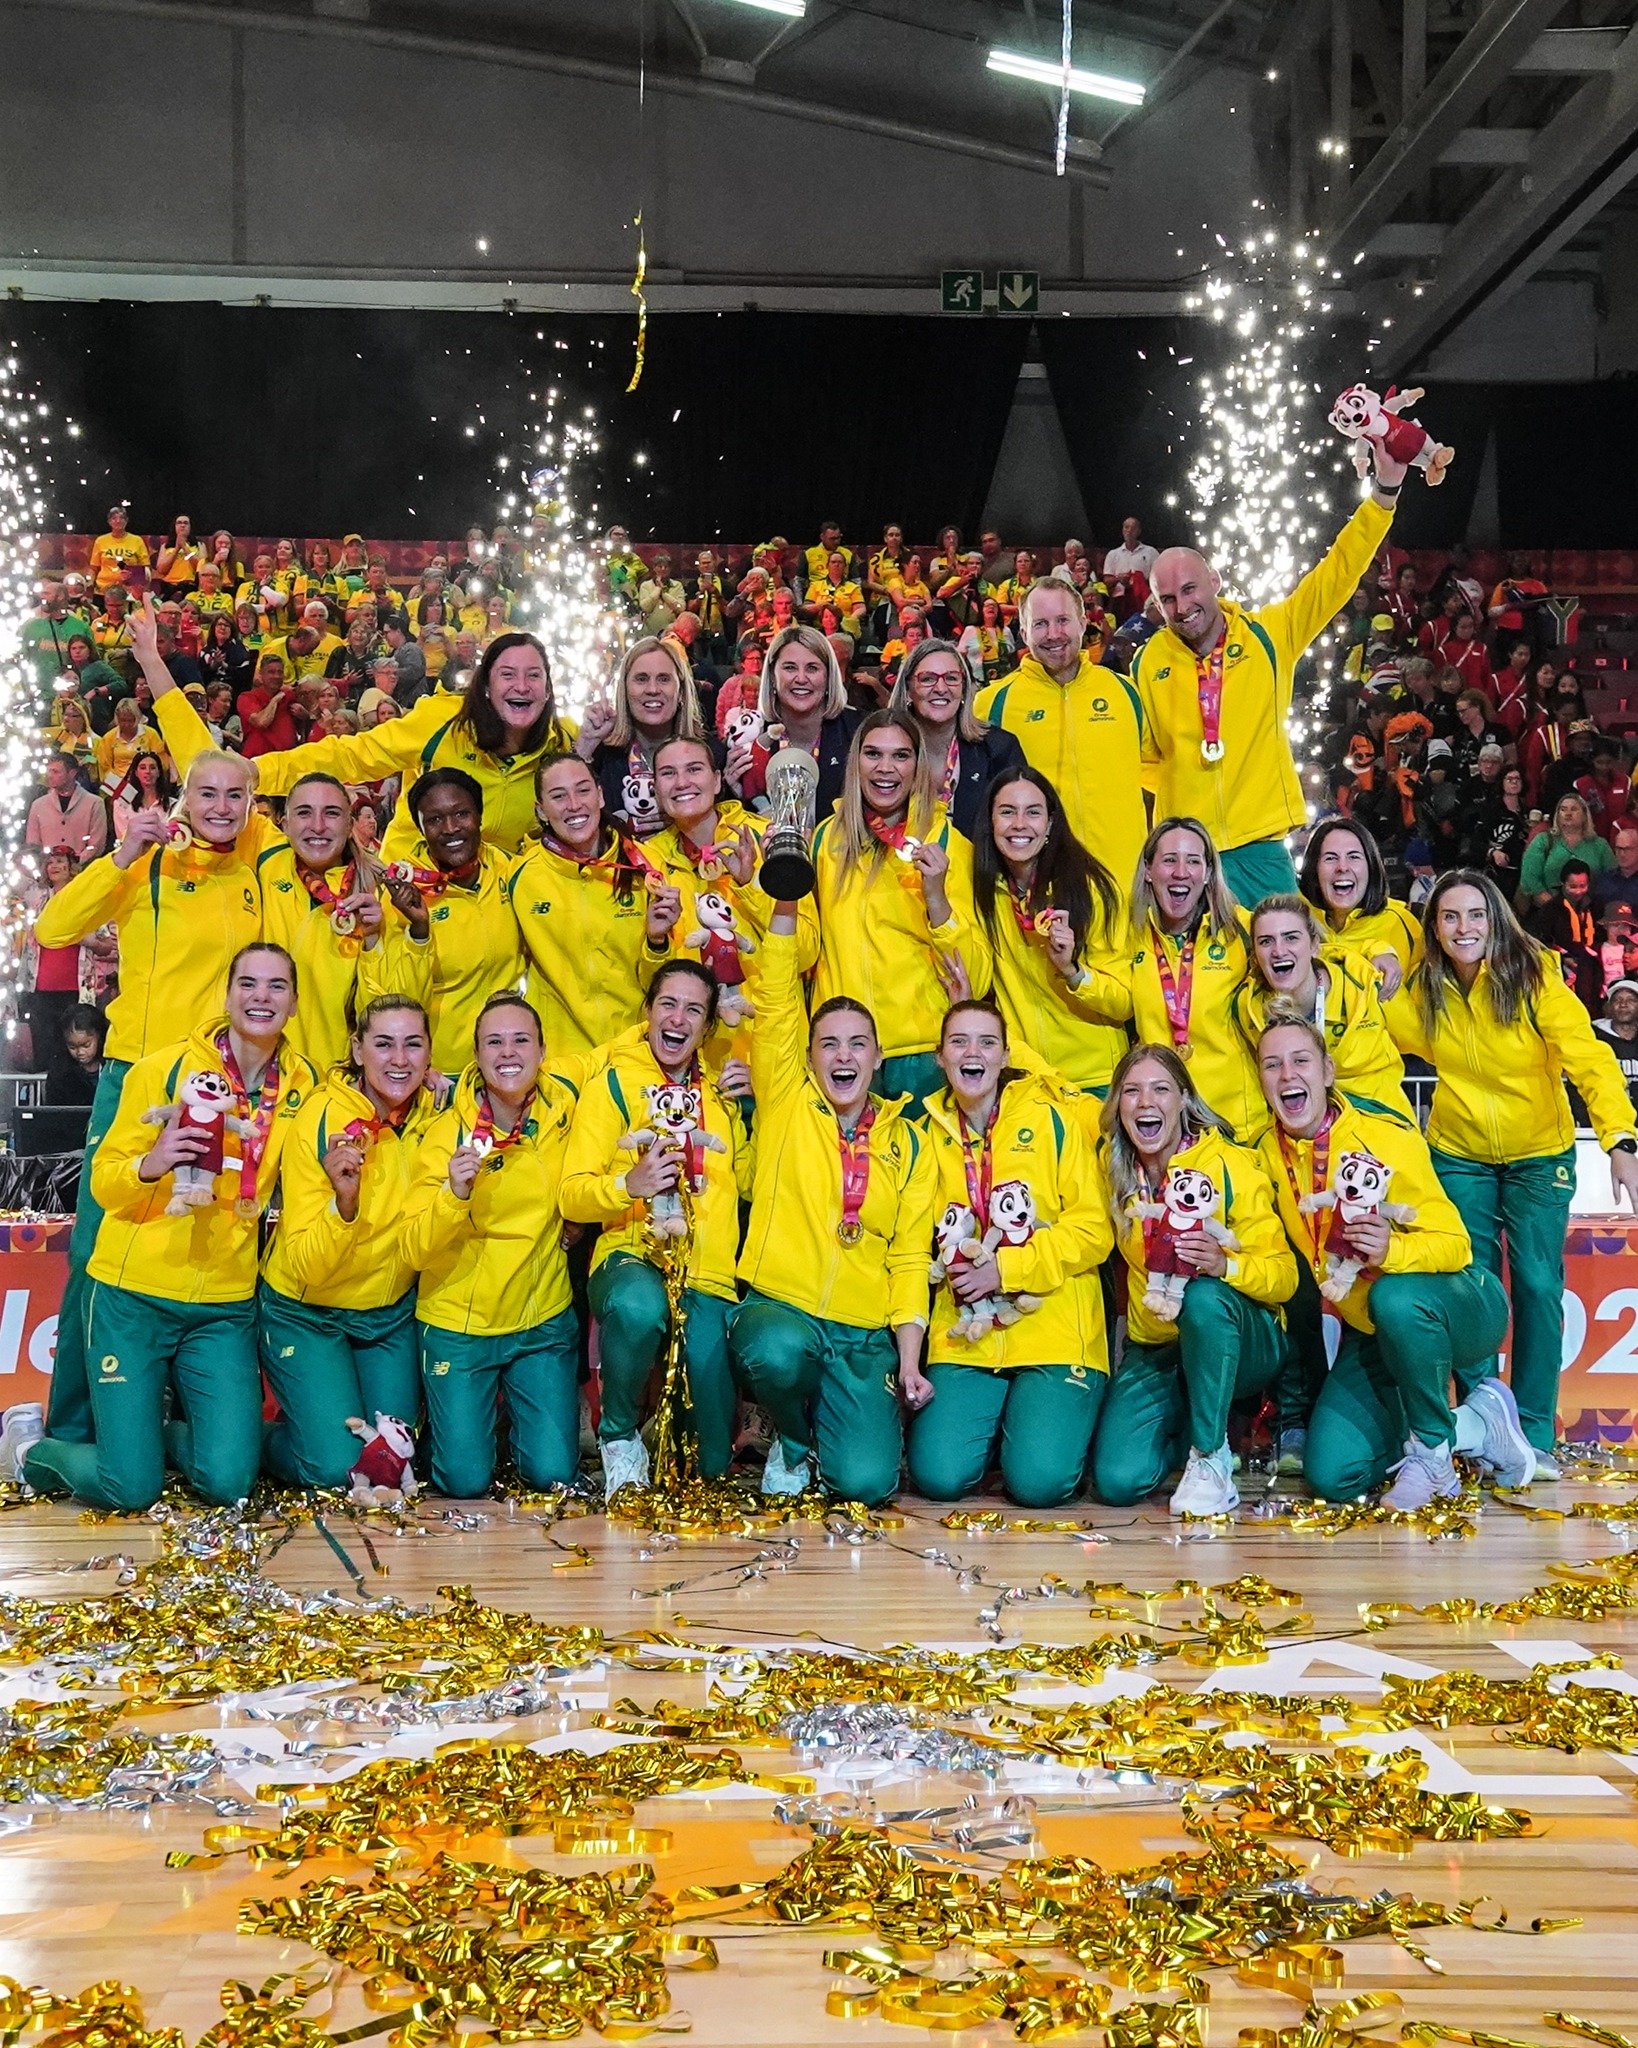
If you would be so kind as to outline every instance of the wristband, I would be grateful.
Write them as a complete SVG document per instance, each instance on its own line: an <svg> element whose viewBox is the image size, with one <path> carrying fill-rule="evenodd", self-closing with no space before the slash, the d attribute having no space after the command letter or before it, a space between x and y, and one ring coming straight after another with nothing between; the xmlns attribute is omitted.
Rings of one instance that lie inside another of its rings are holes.
<svg viewBox="0 0 1638 2048"><path fill-rule="evenodd" d="M1608 1151L1612 1155L1618 1152L1629 1156L1638 1155L1638 1141L1630 1137L1624 1137L1616 1140L1609 1146Z"/></svg>
<svg viewBox="0 0 1638 2048"><path fill-rule="evenodd" d="M1373 493L1380 496L1397 497L1402 487L1402 482L1389 485L1385 484L1378 480L1373 480Z"/></svg>

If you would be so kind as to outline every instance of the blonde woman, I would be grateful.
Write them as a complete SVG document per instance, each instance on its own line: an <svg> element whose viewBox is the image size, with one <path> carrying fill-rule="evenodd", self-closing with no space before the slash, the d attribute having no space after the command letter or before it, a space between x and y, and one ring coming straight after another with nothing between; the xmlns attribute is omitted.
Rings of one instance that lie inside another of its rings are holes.
<svg viewBox="0 0 1638 2048"><path fill-rule="evenodd" d="M672 738L696 738L704 729L693 678L682 650L674 642L647 636L635 642L623 656L610 696L590 703L574 751L590 764L603 792L605 815L621 830L640 840L654 835L665 823L655 794L654 763L659 747Z"/></svg>
<svg viewBox="0 0 1638 2048"><path fill-rule="evenodd" d="M825 636L810 626L792 625L774 633L763 662L757 708L766 728L760 740L740 738L731 743L726 766L727 780L746 804L759 809L765 793L765 768L776 745L801 747L813 757L820 772L815 798L815 818L822 821L832 813L841 795L849 748L859 715L848 707L846 687L835 651Z"/></svg>
<svg viewBox="0 0 1638 2048"><path fill-rule="evenodd" d="M971 848L936 801L932 769L918 728L886 711L866 715L853 736L840 803L815 834L813 845L820 926L820 953L812 993L816 1005L841 994L865 1005L880 1022L882 1094L910 1094L914 1114L944 1079L935 1055L951 995L963 988L986 990L991 980L991 953L973 909Z"/></svg>
<svg viewBox="0 0 1638 2048"><path fill-rule="evenodd" d="M1234 998L1249 969L1249 952L1211 835L1196 818L1169 817L1158 820L1146 839L1133 887L1131 924L1134 946L1130 967L1134 1033L1140 1041L1169 1045L1190 1068L1192 1083L1202 1098L1233 1129L1238 1143L1254 1144L1268 1118L1251 1053L1235 1020Z"/></svg>
<svg viewBox="0 0 1638 2048"><path fill-rule="evenodd" d="M1588 804L1578 793L1567 792L1554 808L1550 832L1540 833L1528 843L1522 862L1520 893L1523 904L1539 909L1551 903L1558 893L1564 867L1572 858L1584 861L1594 875L1614 870L1615 862L1610 844L1596 831Z"/></svg>

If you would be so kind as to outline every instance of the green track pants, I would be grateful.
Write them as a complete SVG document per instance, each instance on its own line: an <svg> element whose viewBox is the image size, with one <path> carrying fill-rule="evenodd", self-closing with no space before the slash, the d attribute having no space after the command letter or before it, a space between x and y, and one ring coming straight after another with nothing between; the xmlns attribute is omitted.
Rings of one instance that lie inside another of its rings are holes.
<svg viewBox="0 0 1638 2048"><path fill-rule="evenodd" d="M101 1070L90 1114L75 1215L68 1251L69 1273L59 1311L47 1420L49 1432L60 1441L88 1444L93 1439L92 1406L84 1338L85 1297L90 1284L86 1270L104 1214L91 1194L91 1170L95 1155L113 1122L131 1062L106 1059Z"/></svg>
<svg viewBox="0 0 1638 2048"><path fill-rule="evenodd" d="M670 1330L664 1281L657 1267L629 1253L616 1253L604 1260L591 1275L587 1294L599 1325L601 1396L600 1438L605 1442L635 1435L643 1422L646 1398ZM737 1303L690 1288L685 1291L684 1362L690 1418L697 1438L701 1474L715 1478L727 1472L732 1450L736 1394L727 1354L727 1325Z"/></svg>
<svg viewBox="0 0 1638 2048"><path fill-rule="evenodd" d="M1276 1316L1220 1279L1199 1274L1188 1281L1178 1318L1178 1339L1158 1346L1128 1342L1103 1404L1093 1451L1092 1488L1095 1497L1114 1506L1133 1503L1151 1494L1185 1462L1189 1448L1213 1452L1226 1441L1231 1401L1264 1391L1277 1379L1285 1342Z"/></svg>
<svg viewBox="0 0 1638 2048"><path fill-rule="evenodd" d="M1560 1154L1492 1166L1434 1149L1431 1156L1443 1188L1459 1211L1472 1239L1474 1262L1501 1280L1505 1246L1512 1325L1508 1375L1526 1437L1537 1450L1550 1451L1555 1440L1558 1383L1562 1365L1564 1269L1564 1247L1576 1177L1574 1148ZM1462 1391L1497 1369L1483 1353L1468 1370Z"/></svg>
<svg viewBox="0 0 1638 2048"><path fill-rule="evenodd" d="M572 1482L578 1471L577 1319L570 1308L527 1330L492 1336L464 1335L418 1323L422 1385L430 1442L430 1484L435 1494L467 1500L484 1496L493 1481L497 1459L500 1395L505 1392L511 1454L526 1485L536 1489Z"/></svg>
<svg viewBox="0 0 1638 2048"><path fill-rule="evenodd" d="M1237 902L1248 912L1267 895L1296 893L1298 885L1296 872L1284 838L1271 838L1220 851L1219 856L1224 879Z"/></svg>
<svg viewBox="0 0 1638 2048"><path fill-rule="evenodd" d="M89 1398L95 1441L66 1441L49 1434L26 1455L29 1482L48 1492L65 1489L90 1505L119 1512L143 1512L160 1497L168 1464L179 1470L197 1493L212 1504L229 1505L247 1497L258 1473L261 1447L262 1382L257 1357L254 1301L188 1305L137 1293L92 1280L85 1291L81 1337L86 1358L93 1361ZM164 1420L167 1385L175 1391L174 1419Z"/></svg>
<svg viewBox="0 0 1638 2048"><path fill-rule="evenodd" d="M396 1417L414 1431L419 1425L422 1403L412 1288L395 1304L371 1310L352 1310L298 1302L263 1284L257 1297L261 1366L283 1412L265 1435L263 1457L269 1473L285 1483L320 1488L343 1487L363 1444L347 1426L350 1417L373 1424L377 1411Z"/></svg>
<svg viewBox="0 0 1638 2048"><path fill-rule="evenodd" d="M833 1494L873 1505L893 1495L898 1483L902 1446L895 1345L886 1329L869 1330L821 1318L752 1292L728 1325L730 1352L750 1397L764 1407L780 1436L788 1462L795 1463L816 1450L822 1481Z"/></svg>
<svg viewBox="0 0 1638 2048"><path fill-rule="evenodd" d="M1050 1365L993 1369L940 1362L927 1369L935 1396L911 1421L907 1446L912 1490L932 1500L958 1499L977 1490L1000 1438L1000 1472L1008 1499L1025 1507L1050 1507L1068 1500L1078 1491L1107 1383L1105 1372L1084 1366Z"/></svg>
<svg viewBox="0 0 1638 2048"><path fill-rule="evenodd" d="M1448 1395L1453 1376L1463 1394L1494 1372L1493 1355L1506 1329L1507 1303L1499 1281L1477 1264L1458 1274L1386 1274L1372 1285L1367 1302L1376 1333L1369 1337L1345 1325L1339 1353L1309 1423L1304 1460L1305 1476L1320 1498L1351 1501L1382 1482L1412 1436L1429 1445L1454 1442L1455 1424Z"/></svg>

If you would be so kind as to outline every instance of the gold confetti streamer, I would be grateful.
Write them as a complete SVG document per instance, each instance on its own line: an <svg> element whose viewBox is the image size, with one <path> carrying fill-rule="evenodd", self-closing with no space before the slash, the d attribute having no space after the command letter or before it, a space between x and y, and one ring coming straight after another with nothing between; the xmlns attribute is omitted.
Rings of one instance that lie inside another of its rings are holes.
<svg viewBox="0 0 1638 2048"><path fill-rule="evenodd" d="M648 313L646 294L646 242L644 234L642 213L640 209L633 220L638 233L638 249L636 267L631 292L638 301L638 323L633 371L626 390L627 396L638 388L645 368Z"/></svg>

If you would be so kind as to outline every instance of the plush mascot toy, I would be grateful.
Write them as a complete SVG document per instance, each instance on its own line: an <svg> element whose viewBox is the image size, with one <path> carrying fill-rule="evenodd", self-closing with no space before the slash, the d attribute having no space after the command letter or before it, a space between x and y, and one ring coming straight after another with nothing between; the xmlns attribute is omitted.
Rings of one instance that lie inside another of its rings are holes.
<svg viewBox="0 0 1638 2048"><path fill-rule="evenodd" d="M225 1143L229 1133L243 1137L252 1134L253 1124L232 1114L233 1090L225 1075L213 1070L200 1070L183 1076L174 1103L144 1111L142 1121L153 1124L174 1124L182 1130L204 1136L207 1148L191 1163L178 1165L173 1171L173 1192L164 1209L167 1215L183 1217L192 1209L210 1206L215 1198L214 1179L225 1170Z"/></svg>
<svg viewBox="0 0 1638 2048"><path fill-rule="evenodd" d="M1154 1203L1136 1199L1130 1207L1143 1224L1147 1281L1142 1305L1163 1322L1175 1322L1189 1281L1197 1269L1180 1259L1179 1247L1192 1238L1208 1234L1227 1250L1238 1249L1238 1239L1219 1219L1223 1196L1210 1176L1194 1167L1172 1166Z"/></svg>
<svg viewBox="0 0 1638 2048"><path fill-rule="evenodd" d="M707 1150L726 1151L724 1139L705 1128L700 1090L680 1083L648 1086L649 1125L629 1132L619 1140L620 1147L642 1153L660 1137L677 1142L682 1148L683 1173L691 1193L698 1194L705 1186L705 1154ZM656 1237L686 1237L688 1225L682 1201L675 1189L664 1190L649 1198L649 1228Z"/></svg>
<svg viewBox="0 0 1638 2048"><path fill-rule="evenodd" d="M755 951L754 942L739 928L733 902L724 894L711 889L694 894L694 911L699 924L684 936L684 947L699 951L701 959L714 975L719 987L719 1016L728 1026L737 1026L755 1011L742 991L745 978L741 955Z"/></svg>
<svg viewBox="0 0 1638 2048"><path fill-rule="evenodd" d="M411 1499L420 1488L412 1467L416 1440L407 1425L397 1418L377 1410L373 1427L358 1417L348 1418L347 1428L363 1440L363 1447L349 1473L351 1499L366 1505L380 1505Z"/></svg>
<svg viewBox="0 0 1638 2048"><path fill-rule="evenodd" d="M1325 1270L1319 1286L1322 1297L1335 1304L1346 1299L1358 1277L1368 1269L1369 1263L1348 1235L1351 1224L1382 1214L1392 1223L1407 1225L1415 1220L1415 1208L1387 1200L1392 1169L1372 1155L1349 1151L1338 1156L1330 1189L1303 1197L1299 1206L1308 1213L1333 1208L1336 1220L1326 1240Z"/></svg>
<svg viewBox="0 0 1638 2048"><path fill-rule="evenodd" d="M1391 388L1385 400L1362 383L1354 385L1339 395L1330 415L1330 424L1355 443L1353 460L1357 473L1363 478L1371 466L1370 448L1381 446L1392 461L1422 469L1430 486L1441 483L1455 453L1452 447L1436 442L1418 422L1402 415L1425 394L1421 386L1398 394Z"/></svg>

